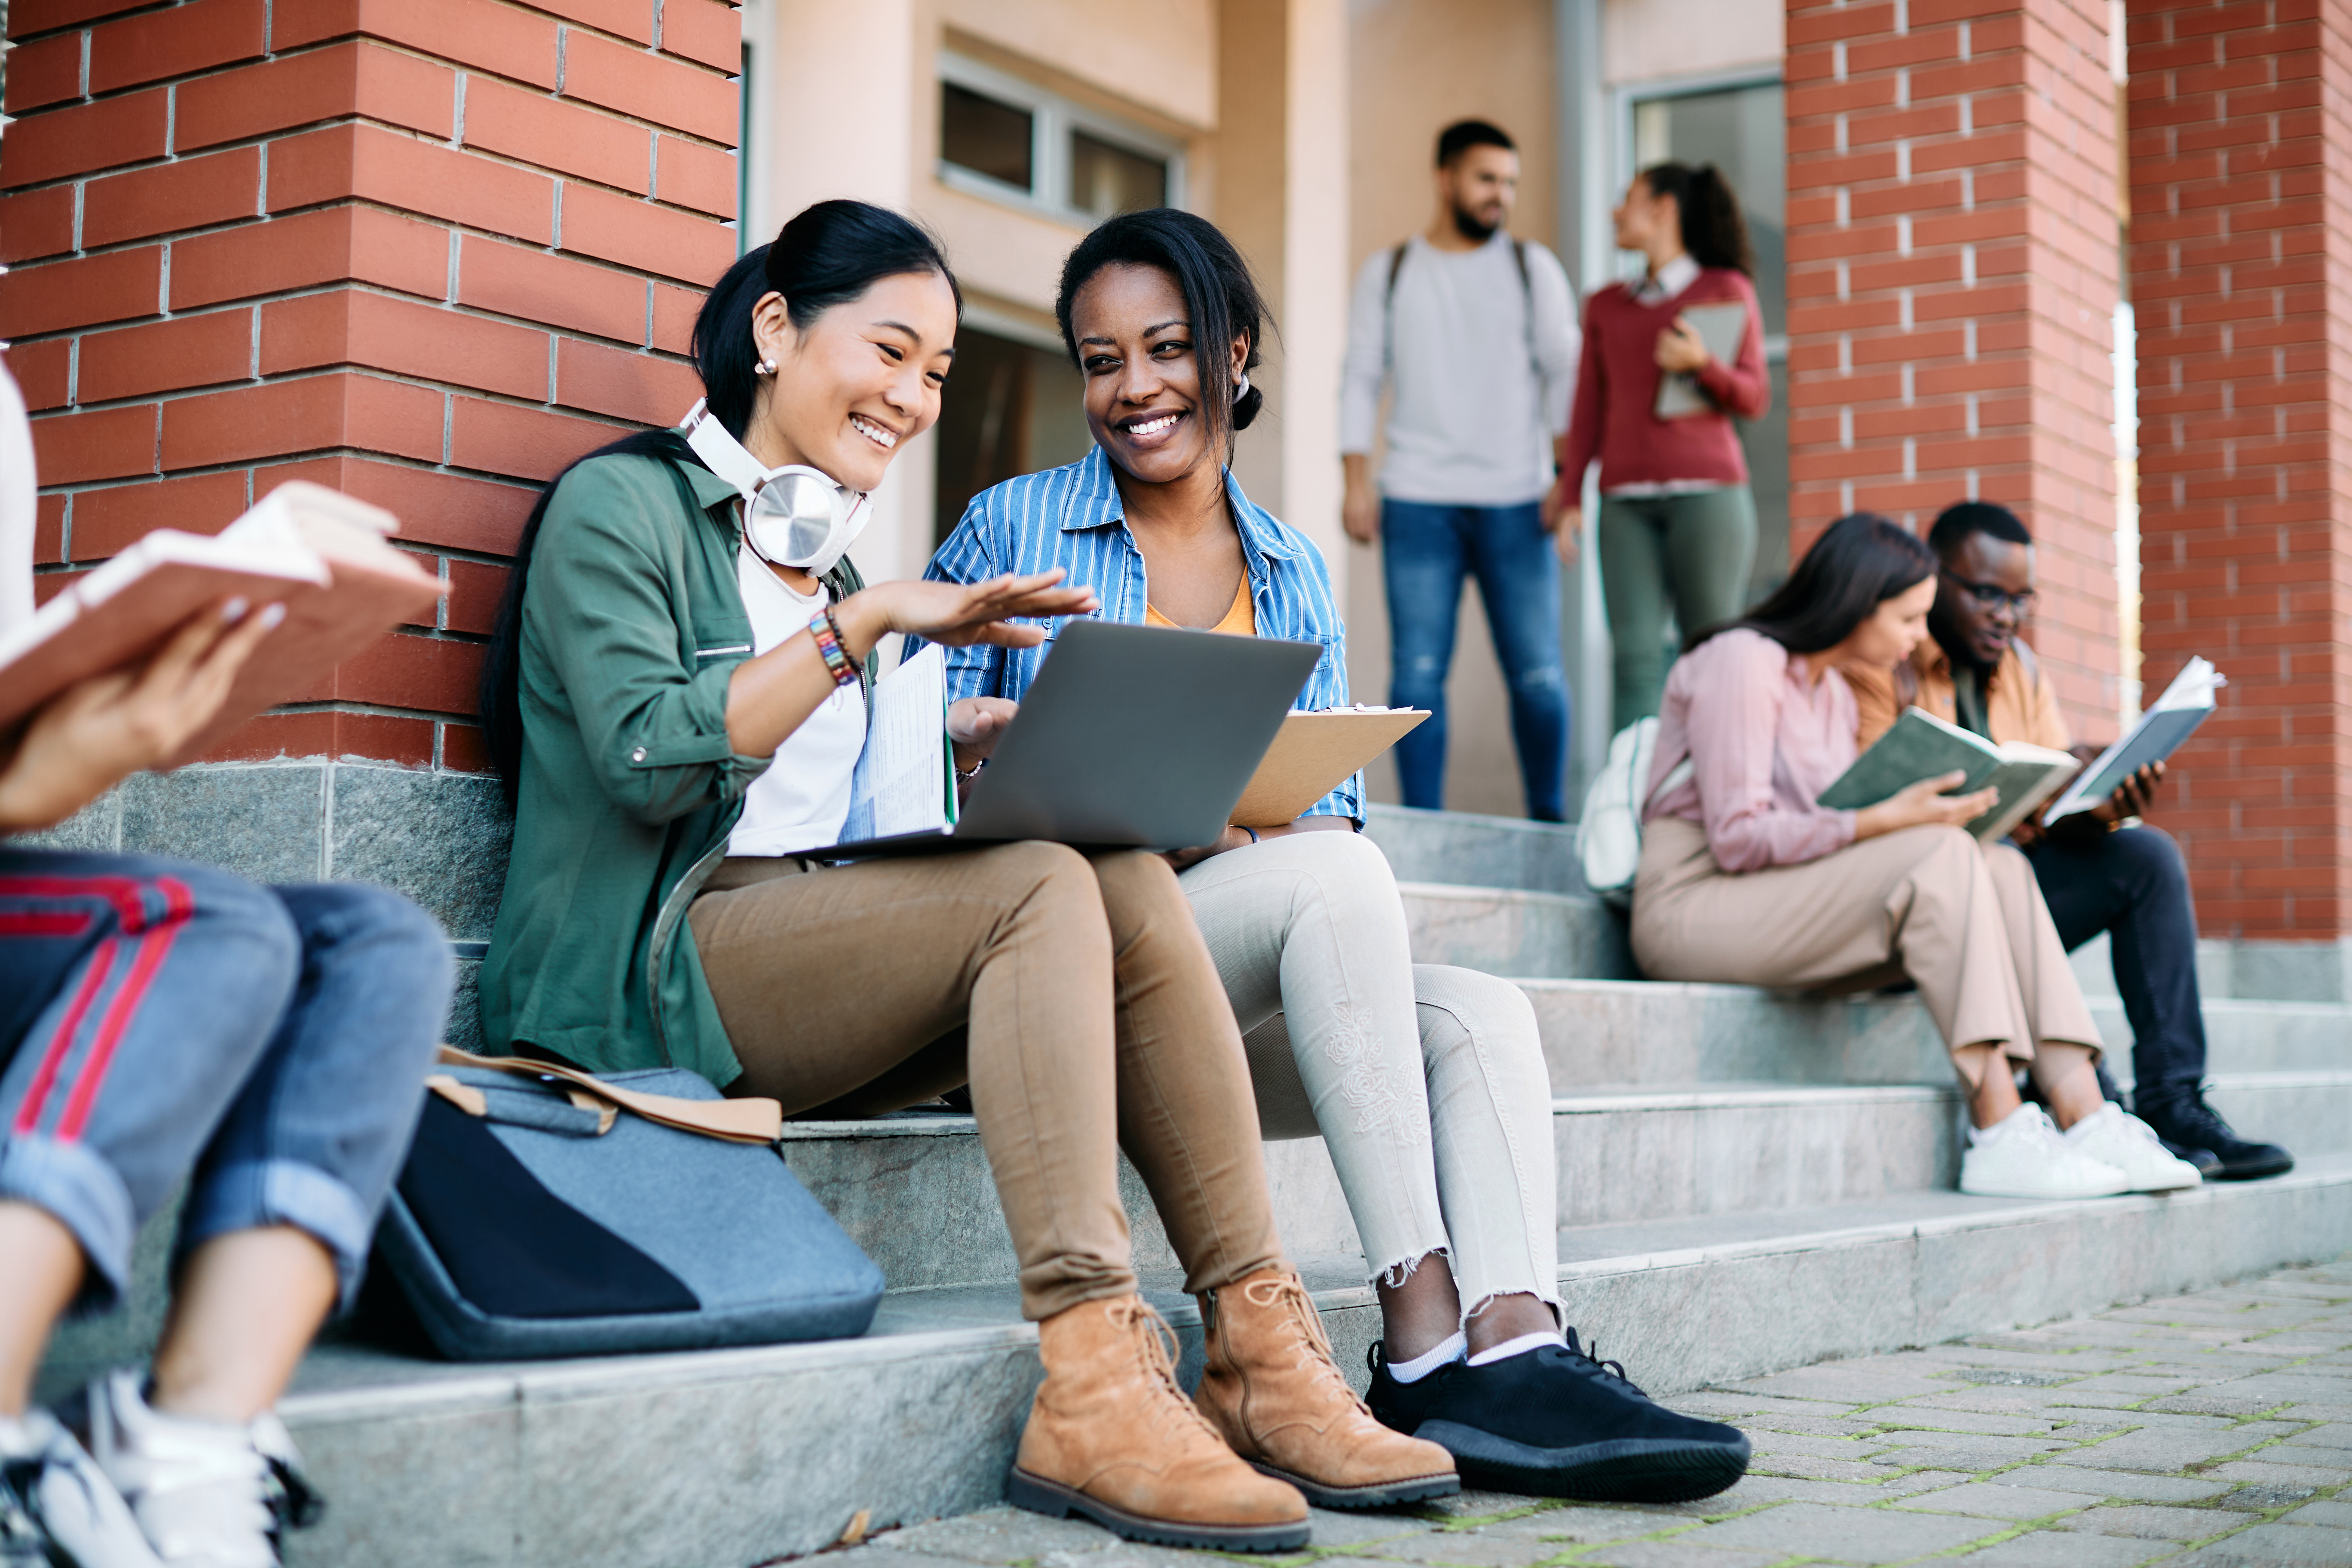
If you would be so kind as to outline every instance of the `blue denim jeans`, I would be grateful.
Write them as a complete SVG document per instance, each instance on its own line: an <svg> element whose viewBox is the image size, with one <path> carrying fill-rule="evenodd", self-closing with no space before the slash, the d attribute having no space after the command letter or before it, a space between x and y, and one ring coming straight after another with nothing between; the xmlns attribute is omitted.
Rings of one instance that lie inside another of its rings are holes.
<svg viewBox="0 0 2352 1568"><path fill-rule="evenodd" d="M1570 704L1559 643L1559 571L1550 538L1542 527L1538 504L1507 507L1450 506L1388 500L1382 503L1383 564L1391 633L1391 705L1427 709L1433 716L1401 741L1395 750L1404 802L1409 807L1441 808L1447 736L1444 689L1455 644L1458 606L1465 575L1475 574L1504 677L1528 814L1536 820L1564 821L1563 777L1570 728Z"/></svg>
<svg viewBox="0 0 2352 1568"><path fill-rule="evenodd" d="M379 1210L407 1150L450 995L453 968L446 939L432 919L398 894L355 883L263 889L213 867L160 858L0 847L0 1196L43 1207L74 1233L89 1265L79 1308L103 1310L127 1290L136 1230L190 1177L178 1245L183 1252L217 1235L270 1225L293 1225L316 1237L335 1258L346 1303L357 1287Z"/></svg>

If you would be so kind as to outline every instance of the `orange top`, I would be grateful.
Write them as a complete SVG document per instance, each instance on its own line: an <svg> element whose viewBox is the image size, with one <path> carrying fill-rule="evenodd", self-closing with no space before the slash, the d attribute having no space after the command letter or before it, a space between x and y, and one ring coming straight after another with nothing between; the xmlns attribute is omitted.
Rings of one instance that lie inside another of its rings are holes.
<svg viewBox="0 0 2352 1568"><path fill-rule="evenodd" d="M1932 637L1923 638L1912 656L1908 681L1898 680L1894 672L1848 665L1841 669L1855 695L1860 720L1858 743L1865 749L1895 722L1904 706L1915 704L1948 722L1959 723L1955 676L1948 657ZM1989 738L1997 744L2019 742L2065 751L2072 742L2052 683L2037 664L2029 668L2014 638L1987 683L1985 702Z"/></svg>
<svg viewBox="0 0 2352 1568"><path fill-rule="evenodd" d="M1255 636L1255 616L1248 574L1244 572L1238 585L1234 602L1218 624L1205 629L1216 633L1242 636ZM1147 602L1144 625L1175 628L1177 624L1166 617Z"/></svg>

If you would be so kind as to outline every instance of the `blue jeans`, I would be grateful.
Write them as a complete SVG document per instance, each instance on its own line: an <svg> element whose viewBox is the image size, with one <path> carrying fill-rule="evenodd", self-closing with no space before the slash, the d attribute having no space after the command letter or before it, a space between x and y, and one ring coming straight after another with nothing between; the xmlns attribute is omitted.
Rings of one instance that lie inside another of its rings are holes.
<svg viewBox="0 0 2352 1568"><path fill-rule="evenodd" d="M79 1308L102 1310L127 1291L136 1230L191 1173L179 1249L235 1231L283 1223L311 1234L334 1256L346 1303L357 1287L380 1207L406 1152L451 993L452 963L445 937L431 918L397 894L355 883L263 889L215 868L160 858L0 847L0 1196L40 1206L73 1232L89 1265Z"/></svg>
<svg viewBox="0 0 2352 1568"><path fill-rule="evenodd" d="M1447 736L1444 689L1454 647L1459 601L1465 573L1475 576L1505 679L1528 815L1539 821L1565 821L1563 789L1570 711L1559 642L1559 571L1550 538L1542 527L1538 504L1507 507L1449 506L1387 500L1382 504L1383 564L1391 633L1391 705L1427 709L1433 716L1398 742L1395 752L1406 805L1441 808Z"/></svg>
<svg viewBox="0 0 2352 1568"><path fill-rule="evenodd" d="M2196 1090L2206 1071L2207 1048L2196 966L2197 927L2182 857L2174 840L2158 829L2142 826L2112 832L2048 836L2025 851L2061 939L2070 952L2103 931L2111 932L2111 961L2118 992L2133 1031L2134 1106L2168 1104ZM2116 1097L2102 1068L2103 1087Z"/></svg>

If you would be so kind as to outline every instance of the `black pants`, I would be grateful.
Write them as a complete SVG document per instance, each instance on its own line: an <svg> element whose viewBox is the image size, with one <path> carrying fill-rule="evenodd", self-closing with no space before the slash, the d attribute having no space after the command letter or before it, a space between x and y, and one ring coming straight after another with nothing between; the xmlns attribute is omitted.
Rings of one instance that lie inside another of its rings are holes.
<svg viewBox="0 0 2352 1568"><path fill-rule="evenodd" d="M2136 1105L2146 1106L2195 1089L2204 1074L2207 1052L2196 968L2197 930L2182 857L2173 839L2156 828L2142 826L2105 833L2048 837L2026 851L2063 942L2070 952L2103 931L2111 932L2113 972L2133 1036ZM2103 1088L2113 1089L2102 1068Z"/></svg>

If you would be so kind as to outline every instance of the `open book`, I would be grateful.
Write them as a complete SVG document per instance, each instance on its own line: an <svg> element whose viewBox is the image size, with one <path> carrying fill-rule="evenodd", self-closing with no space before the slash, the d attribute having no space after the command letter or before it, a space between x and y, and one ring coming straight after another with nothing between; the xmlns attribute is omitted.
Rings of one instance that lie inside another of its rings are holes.
<svg viewBox="0 0 2352 1568"><path fill-rule="evenodd" d="M0 644L0 733L5 733L69 685L145 659L187 620L218 600L240 595L256 606L283 601L288 617L248 658L217 718L164 765L178 765L214 746L237 725L272 705L299 699L318 686L331 668L400 624L427 617L446 588L435 574L385 541L398 527L393 514L317 484L292 480L280 486L215 536L158 529L68 586Z"/></svg>
<svg viewBox="0 0 2352 1568"><path fill-rule="evenodd" d="M2099 756L2052 806L2047 817L2051 822L2097 806L2139 768L2168 758L2215 709L2215 691L2228 682L2204 658L2193 656L2156 703L2147 710L2134 728Z"/></svg>
<svg viewBox="0 0 2352 1568"><path fill-rule="evenodd" d="M1232 823L1255 829L1291 823L1344 781L1429 717L1428 710L1361 707L1289 713L1230 815Z"/></svg>
<svg viewBox="0 0 2352 1568"><path fill-rule="evenodd" d="M1966 795L1991 786L1999 792L1994 805L1965 826L1979 841L1990 843L2008 834L2037 806L2062 787L2078 765L2071 753L2021 742L2000 745L1914 707L1910 708L1842 775L1817 797L1818 805L1832 810L1855 810L1877 804L1919 781L1958 771L1967 776L1950 794Z"/></svg>
<svg viewBox="0 0 2352 1568"><path fill-rule="evenodd" d="M1738 300L1695 304L1679 312L1696 331L1713 359L1726 366L1736 362L1748 321L1746 304ZM1716 405L1701 388L1695 374L1685 372L1661 374L1654 411L1660 420L1684 417L1714 411Z"/></svg>
<svg viewBox="0 0 2352 1568"><path fill-rule="evenodd" d="M931 644L874 683L866 742L853 774L849 809L838 841L845 844L923 832L947 833L959 819L951 747L946 726L947 705L943 648Z"/></svg>

